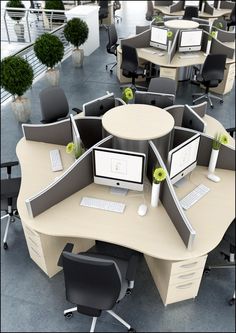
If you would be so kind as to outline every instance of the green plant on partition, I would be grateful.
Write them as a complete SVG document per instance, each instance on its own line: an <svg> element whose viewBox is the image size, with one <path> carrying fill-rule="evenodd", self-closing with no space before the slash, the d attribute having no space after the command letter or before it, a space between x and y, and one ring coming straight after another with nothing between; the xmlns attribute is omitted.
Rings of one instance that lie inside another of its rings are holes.
<svg viewBox="0 0 236 333"><path fill-rule="evenodd" d="M228 137L227 135L218 133L219 134L216 134L212 142L212 148L215 150L219 150L221 146L221 144L228 144Z"/></svg>
<svg viewBox="0 0 236 333"><path fill-rule="evenodd" d="M165 180L167 175L166 170L160 167L161 168L155 168L153 171L153 183L158 184Z"/></svg>

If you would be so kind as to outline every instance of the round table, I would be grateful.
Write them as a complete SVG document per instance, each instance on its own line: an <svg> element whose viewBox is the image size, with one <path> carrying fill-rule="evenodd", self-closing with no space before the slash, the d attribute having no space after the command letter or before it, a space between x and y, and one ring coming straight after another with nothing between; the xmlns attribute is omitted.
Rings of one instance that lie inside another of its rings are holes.
<svg viewBox="0 0 236 333"><path fill-rule="evenodd" d="M194 21L178 19L176 20L169 20L165 22L164 21L164 25L168 28L177 29L194 29L199 27L199 23Z"/></svg>
<svg viewBox="0 0 236 333"><path fill-rule="evenodd" d="M109 133L119 138L130 140L149 140L159 138L166 135L173 129L174 125L174 118L166 111L162 109L155 106L146 105L142 104L128 104L113 108L104 114L102 121L103 128Z"/></svg>

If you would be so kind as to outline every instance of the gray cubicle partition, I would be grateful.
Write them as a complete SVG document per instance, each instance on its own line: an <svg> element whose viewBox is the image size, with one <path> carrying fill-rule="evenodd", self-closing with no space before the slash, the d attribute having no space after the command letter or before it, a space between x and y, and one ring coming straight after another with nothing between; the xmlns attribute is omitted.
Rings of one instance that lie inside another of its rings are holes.
<svg viewBox="0 0 236 333"><path fill-rule="evenodd" d="M206 12L208 14L213 15L214 11L214 7L210 5L206 0L205 3L204 12Z"/></svg>
<svg viewBox="0 0 236 333"><path fill-rule="evenodd" d="M185 245L187 249L191 250L196 233L192 227L183 210L176 195L172 184L168 174L167 175L166 180L162 183L160 195L160 199L166 211L174 225ZM152 174L153 168L157 165L167 170L166 166L161 157L153 142L149 141L148 165L147 176L152 183Z"/></svg>
<svg viewBox="0 0 236 333"><path fill-rule="evenodd" d="M202 40L201 47L201 51L206 52L207 49L208 39L210 35L208 32L203 30Z"/></svg>
<svg viewBox="0 0 236 333"><path fill-rule="evenodd" d="M215 27L215 28L217 31L217 39L223 43L226 42L234 42L235 40L235 32L227 31L220 29Z"/></svg>
<svg viewBox="0 0 236 333"><path fill-rule="evenodd" d="M137 48L142 48L149 47L150 45L151 33L151 29L149 29L139 34L134 36L134 37L127 38L125 39L121 39L120 44L122 48L123 43L124 44L128 44L130 46Z"/></svg>
<svg viewBox="0 0 236 333"><path fill-rule="evenodd" d="M184 107L184 105L172 105L174 106L170 106L165 108L164 109L172 115L174 119L175 123L174 125L177 126L181 126L182 122Z"/></svg>
<svg viewBox="0 0 236 333"><path fill-rule="evenodd" d="M208 24L209 25L200 23L198 28L204 30L202 31L207 31L205 32L209 33L211 29L211 26Z"/></svg>
<svg viewBox="0 0 236 333"><path fill-rule="evenodd" d="M174 4L169 7L170 9L170 13L176 12L184 10L184 1L178 1L178 2Z"/></svg>
<svg viewBox="0 0 236 333"><path fill-rule="evenodd" d="M220 9L233 9L234 5L235 5L235 1L232 2L228 1L221 1L220 5Z"/></svg>
<svg viewBox="0 0 236 333"><path fill-rule="evenodd" d="M169 1L168 0L164 1L154 1L154 5L157 6L169 6L173 4L173 1Z"/></svg>
<svg viewBox="0 0 236 333"><path fill-rule="evenodd" d="M232 48L225 45L221 42L218 40L214 38L212 38L211 48L210 53L213 54L224 54L228 57L227 58L233 59L234 57L235 49Z"/></svg>
<svg viewBox="0 0 236 333"><path fill-rule="evenodd" d="M26 204L28 212L31 217L35 217L56 204L70 196L93 182L92 152L93 148L92 147L88 150L79 158L56 180L43 190L31 197L26 200ZM100 146L110 148L112 147L112 134L95 145L93 146Z"/></svg>
<svg viewBox="0 0 236 333"><path fill-rule="evenodd" d="M170 64L172 60L175 55L176 52L178 47L178 42L179 30L175 31L171 31L174 33L174 36L170 50L168 53L169 53L169 62Z"/></svg>
<svg viewBox="0 0 236 333"><path fill-rule="evenodd" d="M48 124L22 124L22 128L23 134L26 140L56 144L61 145L67 145L69 141L70 143L72 140L72 135L70 119L66 119L54 123ZM63 135L60 134L63 133Z"/></svg>

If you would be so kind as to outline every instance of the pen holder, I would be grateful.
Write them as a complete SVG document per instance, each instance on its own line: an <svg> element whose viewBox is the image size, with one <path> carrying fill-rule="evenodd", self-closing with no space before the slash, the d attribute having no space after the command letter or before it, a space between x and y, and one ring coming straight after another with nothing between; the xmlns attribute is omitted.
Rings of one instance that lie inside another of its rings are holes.
<svg viewBox="0 0 236 333"><path fill-rule="evenodd" d="M160 183L156 184L158 183L154 183L152 184L151 199L151 206L153 207L157 207L158 205L160 190Z"/></svg>

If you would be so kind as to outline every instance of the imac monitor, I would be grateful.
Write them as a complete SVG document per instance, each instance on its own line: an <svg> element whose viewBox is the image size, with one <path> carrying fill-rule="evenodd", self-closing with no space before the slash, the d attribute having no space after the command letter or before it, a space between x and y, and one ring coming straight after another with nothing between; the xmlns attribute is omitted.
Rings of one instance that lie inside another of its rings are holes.
<svg viewBox="0 0 236 333"><path fill-rule="evenodd" d="M72 133L72 139L75 146L76 147L82 146L81 145L81 140L78 128L77 127L75 120L73 116L73 115L70 114L71 129Z"/></svg>
<svg viewBox="0 0 236 333"><path fill-rule="evenodd" d="M113 93L110 93L108 94L96 99L84 104L83 107L83 109L85 116L94 116L99 117L106 113L109 110L114 107L115 107L115 98Z"/></svg>
<svg viewBox="0 0 236 333"><path fill-rule="evenodd" d="M200 140L200 134L195 134L194 136L176 147L169 152L168 157L169 173L172 185L173 184L174 184L180 180L193 170L196 167L197 163L197 157Z"/></svg>
<svg viewBox="0 0 236 333"><path fill-rule="evenodd" d="M93 157L94 179L94 183L115 187L139 191L143 191L143 187L145 164L145 154L134 152L112 149L97 147L93 149Z"/></svg>
<svg viewBox="0 0 236 333"><path fill-rule="evenodd" d="M151 35L150 46L154 46L153 47L165 50L167 50L168 43L167 36L168 29L164 28L161 28L156 26L152 26L151 29Z"/></svg>
<svg viewBox="0 0 236 333"><path fill-rule="evenodd" d="M184 109L182 121L182 127L188 128L200 132L205 132L206 128L206 124L203 120L189 105L185 104Z"/></svg>
<svg viewBox="0 0 236 333"><path fill-rule="evenodd" d="M184 30L180 31L180 37L179 48L179 52L184 52L199 51L201 50L201 46L203 31L200 29L193 29L195 30L187 29L189 30Z"/></svg>
<svg viewBox="0 0 236 333"><path fill-rule="evenodd" d="M175 100L175 95L173 94L158 93L142 91L136 91L135 94L135 103L138 104L146 104L156 106L162 108L164 108L173 105Z"/></svg>

